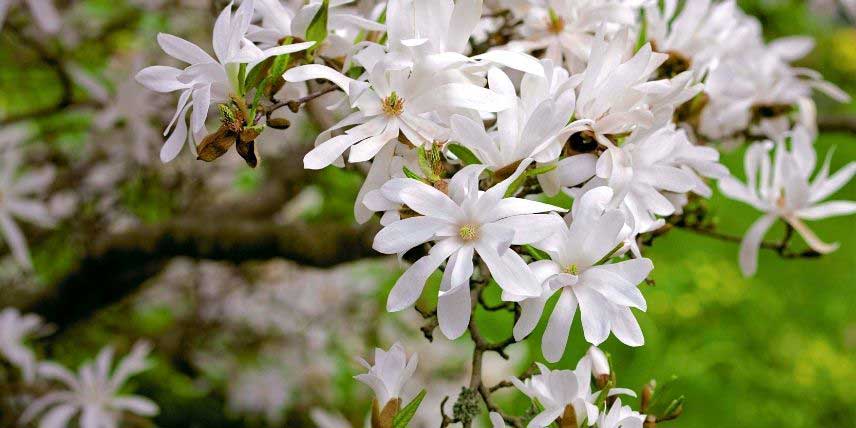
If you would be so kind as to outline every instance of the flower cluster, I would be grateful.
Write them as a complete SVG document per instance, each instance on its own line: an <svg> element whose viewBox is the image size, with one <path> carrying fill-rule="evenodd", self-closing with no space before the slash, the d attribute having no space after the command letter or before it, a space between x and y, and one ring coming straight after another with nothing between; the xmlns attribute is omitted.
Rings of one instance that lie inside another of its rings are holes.
<svg viewBox="0 0 856 428"><path fill-rule="evenodd" d="M814 179L816 123L813 89L844 102L849 97L815 72L791 65L813 47L809 39L793 38L764 42L758 21L744 14L733 1L545 0L491 2L489 14L481 0L397 0L362 9L327 0L291 7L272 1L244 1L234 10L230 3L217 18L213 33L214 58L184 39L161 33L158 40L165 53L190 65L182 69L157 65L140 71L136 79L154 91L181 93L161 159L175 159L190 134L199 160L212 161L234 147L251 167L259 163L254 141L268 128L285 128L290 122L272 114L284 106L296 113L321 96L333 93L330 109L344 113L322 130L302 161L307 170L354 164L366 175L354 206L355 219L362 224L377 214L383 227L374 238L373 249L413 262L393 286L385 305L393 312L417 305L432 276L439 281L436 311L430 313L443 335L452 340L469 331L479 347L472 309L482 300L482 288L497 284L503 304L518 312L512 338L521 341L538 326L548 300L558 295L541 341L542 356L551 363L561 359L578 309L585 341L598 346L612 334L627 346L643 346L645 338L632 310L647 310L641 289L655 266L639 244L671 226L693 200L712 196L711 180L719 180L722 192L766 212L745 236L739 257L744 274L753 274L762 237L776 219L782 219L818 253L834 251L802 222L856 211L852 201L819 203L849 181L856 170L854 163L830 177L829 160ZM646 418L622 406L611 388L591 393L591 358L584 359L574 372L541 368L541 374L515 384L544 409L529 426L546 426L558 419L603 427L640 426ZM358 377L378 394L373 418L381 427L408 411L398 393L415 365L397 344L388 352L379 351L369 374ZM746 143L746 187L730 176L713 144ZM455 407L465 421L476 391L468 391ZM205 122L212 105L220 109L220 127L209 133Z"/></svg>
<svg viewBox="0 0 856 428"><path fill-rule="evenodd" d="M118 425L123 420L125 412L146 417L158 414L158 406L149 399L139 396L123 394L121 390L128 379L148 368L146 358L150 351L150 345L144 341L138 342L127 356L120 360L115 369L111 370L114 352L112 346L103 348L93 362L82 365L76 374L56 362L46 360L40 361L25 340L49 328L38 315L30 314L22 315L17 309L7 308L0 312L0 362L7 361L14 367L20 370L23 384L47 386L47 392L30 402L19 419L22 426L39 418L39 426L59 428L69 426L77 419L77 426L84 428L95 428Z"/></svg>

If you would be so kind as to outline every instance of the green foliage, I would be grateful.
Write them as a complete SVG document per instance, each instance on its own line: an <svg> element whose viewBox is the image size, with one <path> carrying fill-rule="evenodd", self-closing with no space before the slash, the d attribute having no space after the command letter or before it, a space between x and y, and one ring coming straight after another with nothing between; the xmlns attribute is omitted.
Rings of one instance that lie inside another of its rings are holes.
<svg viewBox="0 0 856 428"><path fill-rule="evenodd" d="M311 56L311 53L315 51L326 39L328 32L327 23L328 25L329 5L329 0L323 0L321 6L306 31L306 41L315 41L316 44L307 50L307 56Z"/></svg>
<svg viewBox="0 0 856 428"><path fill-rule="evenodd" d="M473 152L468 148L458 144L451 143L447 145L448 150L457 158L466 165L479 164L482 163Z"/></svg>
<svg viewBox="0 0 856 428"><path fill-rule="evenodd" d="M393 419L393 428L406 428L414 416L426 394L426 390L424 388L420 393L396 414Z"/></svg>

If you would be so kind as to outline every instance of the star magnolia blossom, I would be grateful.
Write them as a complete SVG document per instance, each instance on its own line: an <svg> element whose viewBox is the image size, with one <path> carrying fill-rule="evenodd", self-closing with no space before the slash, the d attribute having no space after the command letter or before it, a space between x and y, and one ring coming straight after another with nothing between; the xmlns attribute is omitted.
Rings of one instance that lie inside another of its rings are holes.
<svg viewBox="0 0 856 428"><path fill-rule="evenodd" d="M249 39L258 42L260 46L271 47L279 45L280 40L289 36L293 36L305 39L307 30L322 5L322 0L313 0L307 5L302 1L283 4L280 0L257 0L257 11L261 13L262 20L260 26L251 25L248 35ZM385 25L358 15L353 9L347 6L354 0L331 0L329 4L329 8L327 20L328 27L331 31L323 44L317 49L316 54L332 57L347 55L353 47L353 40L360 30L377 31L385 31Z"/></svg>
<svg viewBox="0 0 856 428"><path fill-rule="evenodd" d="M45 204L33 196L45 192L53 181L55 173L53 167L46 167L20 175L16 175L22 160L20 151L12 145L25 138L27 133L20 128L10 128L0 132L0 198L0 227L6 242L17 262L26 268L32 268L29 252L24 234L15 222L14 216L42 227L52 227L56 221Z"/></svg>
<svg viewBox="0 0 856 428"><path fill-rule="evenodd" d="M539 295L542 290L531 271L519 254L509 249L510 245L529 244L545 238L552 230L549 225L556 223L556 217L539 213L563 210L558 207L534 201L504 196L511 183L522 174L532 160L526 160L520 164L514 174L484 192L479 190L479 177L486 167L481 164L464 167L448 183L448 194L422 182L407 178L389 180L381 189L388 199L399 201L420 215L389 224L376 235L373 248L384 254L403 254L415 247L427 242L435 242L429 253L411 266L397 281L388 298L387 310L399 311L412 305L419 297L427 279L448 258L441 284L437 314L440 328L444 335L451 339L459 337L467 328L471 311L469 282L473 271L472 257L477 252L504 293L504 298L518 300Z"/></svg>
<svg viewBox="0 0 856 428"><path fill-rule="evenodd" d="M550 370L540 363L536 363L540 373L522 381L514 377L510 379L514 386L529 397L537 401L545 409L533 418L528 425L528 428L541 428L549 426L558 418L562 416L567 406L573 407L579 424L585 417L590 427L598 417L598 410L594 403L597 397L597 393L593 394L591 390L591 363L586 357L579 361L575 370Z"/></svg>
<svg viewBox="0 0 856 428"><path fill-rule="evenodd" d="M672 125L657 128L641 129L633 132L618 150L605 152L598 161L596 169L599 179L591 181L587 186L595 186L607 183L621 183L614 186L615 193L624 196L620 201L622 209L629 215L629 222L637 234L650 231L662 226L663 222L658 216L667 216L675 213L676 207L666 195L670 193L683 194L692 191L705 196L710 196L710 190L697 173L696 169L708 177L721 178L728 175L727 169L718 162L718 153L714 149L695 146L690 143L684 131L675 129ZM619 150L629 166L618 170L624 176L620 179L615 178L616 172L615 163L612 157Z"/></svg>
<svg viewBox="0 0 856 428"><path fill-rule="evenodd" d="M43 378L60 382L68 390L50 392L32 402L21 417L21 422L25 424L44 412L40 419L40 426L47 428L59 428L68 426L72 417L79 414L79 427L84 428L118 427L123 412L127 411L142 416L152 416L158 413L157 405L144 397L119 394L120 389L128 378L146 369L147 365L145 359L150 349L149 345L139 341L133 348L130 354L121 360L111 375L113 351L110 347L104 348L93 363L83 365L79 370L78 376L60 365L50 362L41 363L38 368L38 374Z"/></svg>
<svg viewBox="0 0 856 428"><path fill-rule="evenodd" d="M184 118L188 110L192 107L190 130L198 140L203 133L206 119L211 105L227 101L232 94L240 95L239 70L241 64L246 64L248 69L270 57L304 50L312 46L314 41L280 46L262 50L246 38L254 12L254 0L247 0L242 2L239 8L233 13L231 3L220 13L214 25L212 41L216 59L194 44L178 37L162 33L158 35L158 43L169 56L191 65L183 69L166 66L151 66L140 71L136 77L137 81L151 90L163 93L181 91L175 115L165 131L165 136L176 123L175 128L161 150L160 157L163 162L169 162L177 156L188 137L187 123Z"/></svg>
<svg viewBox="0 0 856 428"><path fill-rule="evenodd" d="M7 308L0 312L0 355L21 370L25 381L30 382L34 379L36 364L36 358L34 354L24 343L27 337L33 335L42 325L42 320L39 316L32 314L23 315L15 308Z"/></svg>
<svg viewBox="0 0 856 428"><path fill-rule="evenodd" d="M355 207L355 216L360 223L367 222L371 215L362 202L367 193L378 188L387 176L388 164L399 144L399 135L403 135L411 144L418 146L430 145L436 140L445 140L449 131L431 115L439 109L456 108L490 112L509 108L511 101L489 90L470 83L452 82L447 73L439 75L433 71L390 68L382 59L375 58L376 62L363 62L372 67L366 83L351 79L326 66L312 64L290 69L284 76L286 80L294 82L320 78L329 80L341 87L349 97L351 106L358 110L318 136L315 148L304 157L304 167L311 169L319 169L336 162L345 151L349 149L349 162L360 162L374 159L371 169L358 195ZM344 134L330 138L332 131L351 126Z"/></svg>
<svg viewBox="0 0 856 428"><path fill-rule="evenodd" d="M631 409L630 406L622 406L620 398L617 398L609 410L602 413L598 416L597 423L597 428L642 428L645 420L645 416Z"/></svg>
<svg viewBox="0 0 856 428"><path fill-rule="evenodd" d="M369 386L374 391L379 408L383 409L390 400L400 399L403 387L412 377L418 362L418 356L414 353L408 361L404 348L399 343L395 343L387 352L376 347L374 365L372 365L360 358L360 362L370 372L363 374L356 375L355 379Z"/></svg>
<svg viewBox="0 0 856 428"><path fill-rule="evenodd" d="M772 162L769 155L773 148L773 143L756 143L747 150L744 160L747 183L742 183L731 177L720 180L720 190L728 197L749 204L765 214L751 226L741 242L739 259L742 272L747 276L754 275L757 270L757 256L763 237L776 220L781 218L797 231L814 251L823 254L837 250L838 243L829 244L822 241L803 221L856 213L856 201L838 201L822 202L850 181L856 171L856 162L851 162L833 175L829 175L831 151L819 171L811 181L816 161L811 134L805 129L797 128L791 135L792 147L789 151L784 141L776 142Z"/></svg>
<svg viewBox="0 0 856 428"><path fill-rule="evenodd" d="M490 89L515 101L512 107L497 113L497 130L488 133L481 118L477 120L457 114L451 118L452 139L471 150L483 163L495 171L526 158L532 158L540 162L550 162L558 158L561 147L556 138L573 114L574 106L574 96L572 82L568 80L566 71L563 80L560 76L558 86L565 86L554 91L560 94L555 101L546 93L551 82L547 77L526 74L521 85L521 99L517 98L515 87L506 74L498 69L491 69L488 74ZM552 63L547 63L544 68L553 71Z"/></svg>
<svg viewBox="0 0 856 428"><path fill-rule="evenodd" d="M739 9L733 0L728 0L719 2L710 0L687 0L679 10L679 0L665 0L661 6L653 2L645 8L645 17L647 21L646 34L649 40L656 45L656 51L670 54L670 59L676 67L688 67L696 77L700 77L707 71L717 66L721 58L737 53L746 41L759 37L760 27L757 22L747 18ZM679 61L687 61L680 65Z"/></svg>
<svg viewBox="0 0 856 428"><path fill-rule="evenodd" d="M589 59L589 52L595 38L595 33L600 30L612 33L625 26L635 25L639 1L631 0L606 1L598 0L540 0L533 2L538 6L530 8L523 25L524 40L512 42L513 47L529 51L545 49L544 57L550 59L556 64L564 64L573 72L580 72Z"/></svg>
<svg viewBox="0 0 856 428"><path fill-rule="evenodd" d="M630 308L646 310L646 301L636 286L645 279L654 267L649 259L632 259L616 263L600 264L618 248L628 233L621 210L607 208L614 193L607 187L599 187L587 192L574 204L570 226L566 227L563 223L545 240L534 245L550 254L550 260L536 261L529 266L543 285L542 295L521 301L522 313L514 328L514 337L520 341L537 326L547 300L558 291L560 296L547 324L542 341L542 351L547 361L556 362L563 355L574 316L579 306L586 341L595 345L602 343L611 331L624 343L631 346L641 346L644 342L641 330Z"/></svg>

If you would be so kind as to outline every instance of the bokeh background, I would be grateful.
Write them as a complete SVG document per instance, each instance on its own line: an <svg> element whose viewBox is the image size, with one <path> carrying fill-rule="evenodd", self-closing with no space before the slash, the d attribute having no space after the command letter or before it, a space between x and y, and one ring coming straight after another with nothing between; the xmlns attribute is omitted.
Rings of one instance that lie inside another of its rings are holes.
<svg viewBox="0 0 856 428"><path fill-rule="evenodd" d="M411 393L422 383L430 392L413 426L438 426L440 399L459 392L469 363L468 339L427 342L419 330L423 322L415 311L385 314L383 302L401 267L395 260L375 256L369 246L376 225L357 226L350 212L360 181L359 172L333 169L305 173L299 161L318 129L295 116L290 130L266 136L261 143L263 165L252 171L235 155L205 165L186 153L166 166L156 160L162 126L172 113L173 98L148 93L131 79L136 70L159 59L154 35L163 30L209 45L212 12L224 5L203 0L84 0L59 5L66 21L58 39L34 38L25 30L30 18L23 5L13 6L0 39L0 127L26 125L32 136L23 143L28 166L54 165L58 176L46 200L62 221L52 230L24 225L33 257L34 272L24 271L7 255L0 259L0 307L14 306L43 315L57 330L36 343L41 354L75 368L109 343L125 352L140 337L154 343L153 368L133 380L130 387L160 404L157 427L362 427L370 401L370 390L350 378L361 370L352 358L398 340L420 355L420 371ZM812 225L820 237L841 242L840 250L823 258L786 260L763 250L757 276L743 279L737 265L737 245L677 229L656 240L646 255L655 261L654 284L643 286L650 311L638 314L647 345L633 350L610 338L602 347L612 354L620 385L638 389L652 378L686 396L685 415L669 425L684 427L856 427L856 222L843 216ZM816 39L816 50L801 62L856 96L856 27L834 0L745 0L740 6L760 19L769 38L806 34ZM817 95L822 132L816 144L821 155L834 148L833 171L856 157L856 104L840 105ZM538 342L543 326L526 342L513 346L509 362L492 356L485 368L489 384L526 369L540 354ZM722 232L740 236L758 215L750 208L717 195L708 203ZM478 312L479 322L488 339L502 340L510 333L510 315ZM578 320L565 358L557 367L572 367L586 349ZM742 148L726 151L723 162L741 176ZM856 200L856 184L850 182L833 199ZM520 395L502 396L503 405L523 409ZM767 236L777 240L785 231L780 226ZM0 407L0 425L11 423Z"/></svg>

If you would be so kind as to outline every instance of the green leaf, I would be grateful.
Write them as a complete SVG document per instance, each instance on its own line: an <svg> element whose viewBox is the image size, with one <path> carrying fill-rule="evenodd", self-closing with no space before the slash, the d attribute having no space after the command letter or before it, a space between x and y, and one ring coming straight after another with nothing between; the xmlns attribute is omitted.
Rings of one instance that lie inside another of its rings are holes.
<svg viewBox="0 0 856 428"><path fill-rule="evenodd" d="M482 163L473 152L468 148L458 144L448 144L447 147L450 152L457 158L462 161L465 165L480 164Z"/></svg>
<svg viewBox="0 0 856 428"><path fill-rule="evenodd" d="M312 47L307 50L307 55L309 55L321 45L326 39L328 31L329 0L323 0L321 7L313 18L306 32L306 40L317 42Z"/></svg>
<svg viewBox="0 0 856 428"><path fill-rule="evenodd" d="M645 10L641 8L640 13L641 25L639 33L636 44L635 50L633 51L637 51L643 46L644 46L647 41L647 22Z"/></svg>
<svg viewBox="0 0 856 428"><path fill-rule="evenodd" d="M393 428L406 428L409 422L411 421L420 405L426 394L426 390L424 388L416 397L396 414L393 419Z"/></svg>
<svg viewBox="0 0 856 428"><path fill-rule="evenodd" d="M406 177L417 180L421 181L425 180L420 176L411 170L406 166L403 166L403 171Z"/></svg>
<svg viewBox="0 0 856 428"><path fill-rule="evenodd" d="M531 256L536 260L545 260L549 259L549 255L546 253L528 244L522 246L527 252Z"/></svg>
<svg viewBox="0 0 856 428"><path fill-rule="evenodd" d="M514 180L508 188L505 194L505 197L510 197L515 194L518 190L526 181L530 177L534 177L551 171L557 168L557 165L548 165L534 168L526 171L521 174L518 178Z"/></svg>
<svg viewBox="0 0 856 428"><path fill-rule="evenodd" d="M555 163L554 165L549 165L537 167L527 171L525 174L531 177L537 176L554 170L558 167Z"/></svg>
<svg viewBox="0 0 856 428"><path fill-rule="evenodd" d="M267 58L266 60L258 64L249 71L245 80L244 87L248 89L252 88L256 88L266 77L266 75L269 70L275 59L276 58Z"/></svg>
<svg viewBox="0 0 856 428"><path fill-rule="evenodd" d="M243 96L246 92L245 81L246 80L247 64L242 62L239 67L238 77L239 89L238 87L239 95Z"/></svg>

